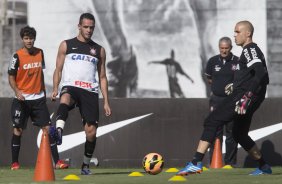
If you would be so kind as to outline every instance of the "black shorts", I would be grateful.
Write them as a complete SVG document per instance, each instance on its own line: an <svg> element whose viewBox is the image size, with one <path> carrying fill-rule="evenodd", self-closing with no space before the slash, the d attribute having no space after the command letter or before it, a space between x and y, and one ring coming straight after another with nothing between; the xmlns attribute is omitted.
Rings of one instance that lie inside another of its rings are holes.
<svg viewBox="0 0 282 184"><path fill-rule="evenodd" d="M223 102L223 101L226 97L217 96L213 94L210 96L209 102L210 110L211 111L212 111L217 108L219 104Z"/></svg>
<svg viewBox="0 0 282 184"><path fill-rule="evenodd" d="M209 104L210 108L210 112L211 112L217 108L225 99L226 98L228 97L226 96L227 97L217 96L213 94L210 97ZM216 134L216 137L222 137L223 135L223 124L222 126L218 126ZM231 128L230 130L228 129L230 131L232 131L232 126L233 128L232 124L231 126L226 126L226 129L229 128ZM231 121L227 123L226 124L226 125L229 124L229 125L233 122Z"/></svg>
<svg viewBox="0 0 282 184"><path fill-rule="evenodd" d="M64 86L61 91L60 97L61 96L65 93L67 93L71 95L71 97L75 102L75 104L71 105L70 108L71 109L75 107L75 106L79 107L80 114L81 114L83 124L87 123L93 125L97 126L97 124L99 120L99 100L98 95L97 93L91 92L81 88L70 86Z"/></svg>
<svg viewBox="0 0 282 184"><path fill-rule="evenodd" d="M11 108L11 117L14 129L15 128L20 128L25 129L27 126L27 122L29 117L31 118L32 122L35 126L43 127L49 125L50 121L50 116L46 103L46 98L44 97L39 99L33 100L29 100L21 101L15 98L13 100Z"/></svg>

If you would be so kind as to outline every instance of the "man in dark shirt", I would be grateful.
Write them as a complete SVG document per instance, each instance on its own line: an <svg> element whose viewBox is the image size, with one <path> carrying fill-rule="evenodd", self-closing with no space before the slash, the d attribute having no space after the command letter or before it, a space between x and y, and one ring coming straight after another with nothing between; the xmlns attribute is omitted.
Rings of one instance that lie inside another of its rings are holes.
<svg viewBox="0 0 282 184"><path fill-rule="evenodd" d="M219 41L219 48L220 54L217 55L210 58L207 64L206 69L205 75L207 76L208 82L211 86L211 91L209 104L210 108L210 112L217 108L217 107L226 97L232 93L234 76L235 70L239 58L231 53L232 45L232 40L228 37L222 37ZM226 149L226 153L224 159L225 164L224 168L231 168L236 164L237 148L237 144L234 140L232 134L233 122L231 121L225 124L226 142L225 140ZM216 137L220 139L221 143L223 139L223 126L220 126L216 133ZM214 141L210 146L210 161L213 155L214 145Z"/></svg>
<svg viewBox="0 0 282 184"><path fill-rule="evenodd" d="M239 143L259 165L257 169L249 175L273 174L271 168L265 161L260 151L254 142L248 134L253 114L259 107L264 100L269 79L265 59L263 54L259 47L252 40L254 29L253 25L248 21L241 21L236 24L234 31L235 42L238 46L242 46L243 50L237 65L238 71L236 70L234 78L234 92L226 98L214 111L209 114L204 123L204 130L196 152L191 162L188 163L186 167L180 170L176 175L186 175L190 173L202 173L202 161L205 154L210 145L214 140L217 128L227 122L233 120L234 123L232 132L235 141Z"/></svg>

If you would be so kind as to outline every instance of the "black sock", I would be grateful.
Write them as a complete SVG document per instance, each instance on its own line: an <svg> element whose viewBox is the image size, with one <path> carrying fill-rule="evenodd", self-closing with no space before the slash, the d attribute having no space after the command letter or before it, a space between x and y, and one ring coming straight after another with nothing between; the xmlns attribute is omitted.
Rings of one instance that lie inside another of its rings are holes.
<svg viewBox="0 0 282 184"><path fill-rule="evenodd" d="M65 104L61 103L63 104L60 104L58 109L57 112L56 120L61 120L66 121L66 120L68 116L69 106Z"/></svg>
<svg viewBox="0 0 282 184"><path fill-rule="evenodd" d="M96 144L96 139L92 142L88 141L87 139L85 143L85 148L84 155L89 158L91 158L93 154Z"/></svg>
<svg viewBox="0 0 282 184"><path fill-rule="evenodd" d="M198 152L196 152L193 158L192 163L195 165L197 165L197 163L202 161L204 157L205 154Z"/></svg>
<svg viewBox="0 0 282 184"><path fill-rule="evenodd" d="M55 164L57 163L59 159L59 155L56 142L55 142L53 138L49 135L50 144L52 157L53 157L53 160Z"/></svg>
<svg viewBox="0 0 282 184"><path fill-rule="evenodd" d="M17 162L18 162L19 155L21 144L21 136L18 136L14 134L13 133L11 142L12 158L12 163Z"/></svg>

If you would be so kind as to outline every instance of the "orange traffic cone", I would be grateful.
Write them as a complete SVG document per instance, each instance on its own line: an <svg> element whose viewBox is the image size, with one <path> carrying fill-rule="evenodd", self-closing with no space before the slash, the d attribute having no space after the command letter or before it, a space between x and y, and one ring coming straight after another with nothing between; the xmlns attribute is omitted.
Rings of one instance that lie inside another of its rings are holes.
<svg viewBox="0 0 282 184"><path fill-rule="evenodd" d="M214 149L212 157L212 161L210 167L211 168L222 168L223 166L222 156L222 152L220 140L219 138L216 138L215 142Z"/></svg>
<svg viewBox="0 0 282 184"><path fill-rule="evenodd" d="M43 132L41 140L40 147L38 153L36 165L34 175L33 181L53 181L55 180L55 176L52 162L51 151L48 132L46 129L43 129Z"/></svg>

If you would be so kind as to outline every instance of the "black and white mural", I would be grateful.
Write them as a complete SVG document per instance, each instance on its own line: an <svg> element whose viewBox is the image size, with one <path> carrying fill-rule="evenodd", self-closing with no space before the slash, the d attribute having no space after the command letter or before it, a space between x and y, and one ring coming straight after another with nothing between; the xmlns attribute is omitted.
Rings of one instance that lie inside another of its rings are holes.
<svg viewBox="0 0 282 184"><path fill-rule="evenodd" d="M65 0L57 1L53 0L28 0L28 24L36 28L38 32L36 46L42 48L45 52L46 65L45 78L49 94L52 88L52 77L55 65L58 46L62 40L68 39L76 36L78 32L77 27L79 17L81 13L88 12L93 13L96 19L96 27L92 39L105 47L107 54L107 71L109 83L110 97L140 98L200 98L207 97L210 89L206 85L203 73L207 60L212 56L219 53L218 48L218 39L223 36L229 36L233 41L234 27L239 20L250 20L255 27L254 40L260 47L267 58L273 58L273 52L268 50L269 41L268 37L273 38L273 43L277 39L279 31L276 25L267 23L281 14L282 4L279 0L157 0ZM281 88L280 75L277 71L272 79L275 83L275 87L269 87L270 90L277 91ZM269 68L274 70L281 65L281 58L276 57L275 66L268 61ZM234 44L232 52L238 56L242 49ZM279 92L268 91L268 96L279 96ZM270 13L273 7L276 7L277 13ZM281 55L281 49L273 49Z"/></svg>

